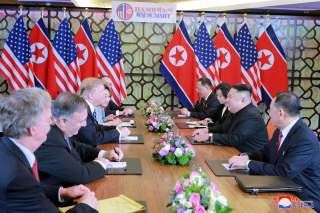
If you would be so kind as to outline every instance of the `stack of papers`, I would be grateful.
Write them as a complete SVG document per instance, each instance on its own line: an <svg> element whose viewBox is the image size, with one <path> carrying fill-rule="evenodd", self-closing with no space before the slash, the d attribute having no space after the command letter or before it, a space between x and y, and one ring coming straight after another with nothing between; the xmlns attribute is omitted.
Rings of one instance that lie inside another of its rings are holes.
<svg viewBox="0 0 320 213"><path fill-rule="evenodd" d="M131 121L124 121L119 124L119 126L124 127L132 127L134 124L134 120L129 120Z"/></svg>
<svg viewBox="0 0 320 213"><path fill-rule="evenodd" d="M207 126L206 125L202 125L195 121L189 121L185 123L191 128L206 128Z"/></svg>
<svg viewBox="0 0 320 213"><path fill-rule="evenodd" d="M180 114L178 114L177 117L182 118L190 117L188 115Z"/></svg>
<svg viewBox="0 0 320 213"><path fill-rule="evenodd" d="M123 169L127 167L127 162L111 162L107 164L106 163L106 168L109 169Z"/></svg>
<svg viewBox="0 0 320 213"><path fill-rule="evenodd" d="M228 163L222 163L222 165L225 169L229 171L236 170L245 170L247 169L242 169L234 168L230 167L230 164Z"/></svg>
<svg viewBox="0 0 320 213"><path fill-rule="evenodd" d="M99 212L104 213L130 213L139 212L145 210L144 206L129 198L123 195L119 195L119 196L107 199L101 200L98 201L97 208ZM60 211L64 213L74 206L71 206L69 207L60 208Z"/></svg>

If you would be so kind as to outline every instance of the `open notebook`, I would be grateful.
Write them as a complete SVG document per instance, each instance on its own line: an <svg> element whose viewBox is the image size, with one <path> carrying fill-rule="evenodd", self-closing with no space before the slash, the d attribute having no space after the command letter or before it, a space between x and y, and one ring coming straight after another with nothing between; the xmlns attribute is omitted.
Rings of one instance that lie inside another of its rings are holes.
<svg viewBox="0 0 320 213"><path fill-rule="evenodd" d="M144 206L137 202L123 195L119 195L119 196L107 199L101 200L98 201L97 207L99 212L102 213L126 213L141 212L145 210L145 206ZM60 211L64 213L74 206L68 206L70 207L66 207L60 208Z"/></svg>

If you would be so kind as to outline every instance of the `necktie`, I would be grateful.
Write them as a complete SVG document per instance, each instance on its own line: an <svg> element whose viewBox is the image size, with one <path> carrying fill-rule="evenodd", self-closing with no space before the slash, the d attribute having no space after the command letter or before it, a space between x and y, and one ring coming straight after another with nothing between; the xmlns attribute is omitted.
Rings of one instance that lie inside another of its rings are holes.
<svg viewBox="0 0 320 213"><path fill-rule="evenodd" d="M38 171L38 166L36 158L32 167L32 170L35 178L39 183L40 181Z"/></svg>
<svg viewBox="0 0 320 213"><path fill-rule="evenodd" d="M279 151L281 143L282 138L283 136L281 131L279 131L278 139L276 145L277 151Z"/></svg>
<svg viewBox="0 0 320 213"><path fill-rule="evenodd" d="M65 137L65 142L69 150L71 150L71 148L69 138Z"/></svg>
<svg viewBox="0 0 320 213"><path fill-rule="evenodd" d="M96 111L93 112L93 116L96 120Z"/></svg>

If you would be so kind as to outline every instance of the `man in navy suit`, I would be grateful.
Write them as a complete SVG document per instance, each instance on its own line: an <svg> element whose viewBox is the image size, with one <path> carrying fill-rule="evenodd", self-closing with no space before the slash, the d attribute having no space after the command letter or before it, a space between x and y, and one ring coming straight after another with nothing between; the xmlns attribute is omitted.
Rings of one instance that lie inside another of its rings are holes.
<svg viewBox="0 0 320 213"><path fill-rule="evenodd" d="M116 116L121 116L121 115L125 116L129 116L134 113L134 107L128 107L124 108L115 104L113 100L110 100L104 110L105 112L105 116L113 118L111 117ZM102 79L106 84L110 91L112 91L112 86L113 84L111 80L108 76L103 76L99 78Z"/></svg>
<svg viewBox="0 0 320 213"><path fill-rule="evenodd" d="M261 151L250 153L244 153L239 156L232 157L229 162L234 169L238 169L248 168L251 175L252 174L278 176L282 176L287 177L304 188L302 192L297 194L303 201L313 201L314 208L318 211L320 211L320 144L316 136L299 117L300 107L299 99L293 92L285 92L280 94L272 100L270 107L270 113L271 121L275 127L277 127L270 142Z"/></svg>
<svg viewBox="0 0 320 213"><path fill-rule="evenodd" d="M108 151L102 150L83 143L79 142L70 137L78 133L78 132L81 127L86 125L87 111L87 105L84 99L77 95L69 93L61 93L53 103L52 112L54 125L50 129L47 139L35 153L38 160L41 181L49 185L57 185L68 186L76 184L85 184L103 177L106 173L107 165L111 162L108 160L116 161L120 161L123 156L121 149L117 147Z"/></svg>
<svg viewBox="0 0 320 213"><path fill-rule="evenodd" d="M86 126L80 128L79 132L75 137L78 141L89 144L95 146L99 144L103 144L113 142L119 142L120 137L125 137L130 134L130 130L125 127L116 127L106 126L102 125L97 122L96 117L95 107L102 106L106 101L107 96L110 95L109 90L104 81L100 79L94 78L87 78L82 81L80 91L80 96L83 97L87 104L88 111L88 115L86 121Z"/></svg>
<svg viewBox="0 0 320 213"><path fill-rule="evenodd" d="M0 98L0 122L2 125L5 136L0 139L0 166L1 170L0 181L0 212L47 213L58 213L57 205L62 204L62 201L68 198L73 200L78 204L68 212L87 213L96 212L96 199L94 193L90 191L87 187L80 185L67 188L56 186L46 186L40 185L37 167L37 160L34 155L35 150L46 140L48 131L49 131L51 122L51 99L49 94L41 89L33 88L23 90L19 90L9 96Z"/></svg>

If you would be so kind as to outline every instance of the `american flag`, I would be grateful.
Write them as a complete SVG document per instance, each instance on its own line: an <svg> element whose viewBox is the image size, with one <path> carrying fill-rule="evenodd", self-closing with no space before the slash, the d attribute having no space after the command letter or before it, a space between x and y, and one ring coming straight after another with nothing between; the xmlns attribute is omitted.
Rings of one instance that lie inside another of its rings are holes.
<svg viewBox="0 0 320 213"><path fill-rule="evenodd" d="M256 47L251 37L250 32L246 23L241 26L241 27L236 37L235 42L236 47L241 57L241 82L250 85L252 92L252 98L254 103L257 104L262 100L261 95L261 87L260 72L258 62L258 55Z"/></svg>
<svg viewBox="0 0 320 213"><path fill-rule="evenodd" d="M123 56L120 42L119 35L116 30L112 18L108 23L102 36L99 41L96 53L97 55L97 61L98 71L100 75L105 76L109 76L113 84L111 93L113 99L117 105L121 105L121 103L126 97L126 90L124 70L123 61Z"/></svg>
<svg viewBox="0 0 320 213"><path fill-rule="evenodd" d="M58 30L53 41L54 51L53 49L54 67L56 75L56 82L60 91L76 93L79 88L80 84L80 78L78 73L79 69L77 59L77 50L69 24L67 18L64 18L60 25Z"/></svg>
<svg viewBox="0 0 320 213"><path fill-rule="evenodd" d="M8 82L13 90L17 90L29 87L34 87L34 81L33 68L32 66L30 45L26 28L25 28L22 15L17 20L14 26L7 39L2 52L0 60L0 73Z"/></svg>
<svg viewBox="0 0 320 213"><path fill-rule="evenodd" d="M216 49L212 40L209 33L208 32L204 23L202 23L199 28L194 44L194 49L196 56L196 63L197 61L196 69L197 71L200 75L202 77L208 78L211 82L213 86L214 87L218 85L220 80L219 79L218 70L217 72L216 55Z"/></svg>

